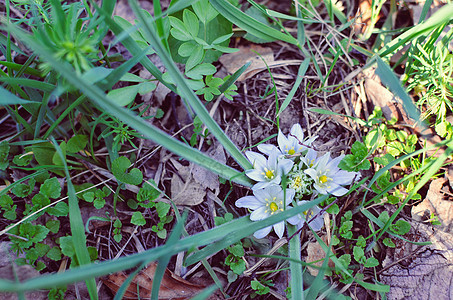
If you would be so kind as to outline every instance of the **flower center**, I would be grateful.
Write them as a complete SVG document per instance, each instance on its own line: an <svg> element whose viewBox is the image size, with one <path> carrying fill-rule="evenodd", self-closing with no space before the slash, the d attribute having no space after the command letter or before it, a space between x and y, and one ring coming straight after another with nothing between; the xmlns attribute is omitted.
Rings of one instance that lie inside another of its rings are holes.
<svg viewBox="0 0 453 300"><path fill-rule="evenodd" d="M298 176L294 178L293 184L294 188L298 189L299 188L301 187L302 179L301 180L300 176Z"/></svg>
<svg viewBox="0 0 453 300"><path fill-rule="evenodd" d="M265 173L264 171L264 176L269 179L273 179L274 177L274 170L270 170L266 168L264 169Z"/></svg>
<svg viewBox="0 0 453 300"><path fill-rule="evenodd" d="M295 154L295 152L294 148L290 148L292 149L288 150L288 154L291 155Z"/></svg>
<svg viewBox="0 0 453 300"><path fill-rule="evenodd" d="M274 212L278 210L278 206L275 202L271 202L269 207L271 208L269 209L273 212Z"/></svg>
<svg viewBox="0 0 453 300"><path fill-rule="evenodd" d="M326 183L329 179L326 175L322 175L319 179L320 182L322 183Z"/></svg>

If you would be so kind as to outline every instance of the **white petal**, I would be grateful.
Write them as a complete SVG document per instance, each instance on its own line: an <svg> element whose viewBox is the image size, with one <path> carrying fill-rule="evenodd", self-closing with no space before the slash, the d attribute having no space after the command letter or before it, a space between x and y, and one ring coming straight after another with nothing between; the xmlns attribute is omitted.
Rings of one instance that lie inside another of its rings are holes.
<svg viewBox="0 0 453 300"><path fill-rule="evenodd" d="M261 181L257 183L252 187L253 192L254 191L268 187L270 184L271 186L271 182L263 181Z"/></svg>
<svg viewBox="0 0 453 300"><path fill-rule="evenodd" d="M269 195L269 191L272 190L272 187L269 186L263 189L254 190L253 192L255 196L256 197L262 201L265 202L266 200L264 199L268 198L266 199L273 198ZM276 186L279 187L281 186Z"/></svg>
<svg viewBox="0 0 453 300"><path fill-rule="evenodd" d="M254 196L246 196L239 199L235 202L235 205L238 207L248 208L254 210L258 209L260 207L265 205L265 203L266 202L262 201Z"/></svg>
<svg viewBox="0 0 453 300"><path fill-rule="evenodd" d="M282 237L284 233L285 228L284 221L278 223L274 225L273 226L274 230L279 238L283 238Z"/></svg>
<svg viewBox="0 0 453 300"><path fill-rule="evenodd" d="M270 214L266 213L265 214L266 208L265 206L261 206L261 207L253 211L250 216L250 220L255 221L263 220L264 219L268 217L269 215Z"/></svg>
<svg viewBox="0 0 453 300"><path fill-rule="evenodd" d="M295 195L295 190L293 189L288 189L290 188L286 189L286 204L288 205L293 199Z"/></svg>
<svg viewBox="0 0 453 300"><path fill-rule="evenodd" d="M252 164L254 168L262 168L267 165L266 164L267 161L265 157L262 155L258 153L251 151L246 151L245 154L246 156Z"/></svg>
<svg viewBox="0 0 453 300"><path fill-rule="evenodd" d="M316 170L312 168L311 168L304 170L304 173L308 175L314 180L316 180L317 174L318 174Z"/></svg>
<svg viewBox="0 0 453 300"><path fill-rule="evenodd" d="M297 123L293 125L290 131L290 134L295 137L301 142L303 141L304 137L304 135L301 127L300 124Z"/></svg>
<svg viewBox="0 0 453 300"><path fill-rule="evenodd" d="M299 215L301 214L297 214L297 215L291 217L287 219L287 222L293 225L297 225L298 223L302 222L302 223L306 221Z"/></svg>
<svg viewBox="0 0 453 300"><path fill-rule="evenodd" d="M280 169L283 174L288 174L291 170L294 164L294 162L292 160L288 159L281 159L278 164Z"/></svg>
<svg viewBox="0 0 453 300"><path fill-rule="evenodd" d="M277 138L277 142L280 149L281 149L282 153L286 153L285 148L286 147L288 147L290 143L289 142L287 137L283 134L281 130L279 130Z"/></svg>
<svg viewBox="0 0 453 300"><path fill-rule="evenodd" d="M326 168L330 169L332 171L337 171L339 169L338 166L338 165L344 157L346 155L341 155L333 159L327 164Z"/></svg>
<svg viewBox="0 0 453 300"><path fill-rule="evenodd" d="M318 231L322 229L324 225L324 220L322 216L319 216L317 217L309 223L308 224L314 231Z"/></svg>
<svg viewBox="0 0 453 300"><path fill-rule="evenodd" d="M264 180L264 177L262 173L262 170L256 169L250 169L252 170L248 170L245 172L248 177L254 180L259 182Z"/></svg>
<svg viewBox="0 0 453 300"><path fill-rule="evenodd" d="M258 150L263 153L267 155L271 155L270 154L274 148L278 151L279 151L277 147L275 145L267 144L261 144L257 146Z"/></svg>
<svg viewBox="0 0 453 300"><path fill-rule="evenodd" d="M336 196L342 196L348 192L348 190L347 189L340 186L335 183L332 182L330 188L326 191Z"/></svg>
<svg viewBox="0 0 453 300"><path fill-rule="evenodd" d="M328 162L329 162L330 158L330 152L328 152L323 155L323 156L318 159L317 164L317 169L321 170L325 170Z"/></svg>
<svg viewBox="0 0 453 300"><path fill-rule="evenodd" d="M253 234L253 236L259 239L263 238L269 234L272 228L272 226L267 226L269 227L266 227L257 231Z"/></svg>
<svg viewBox="0 0 453 300"><path fill-rule="evenodd" d="M339 170L332 178L334 182L340 185L347 185L351 184L355 177L357 173L353 172L348 172L343 170Z"/></svg>

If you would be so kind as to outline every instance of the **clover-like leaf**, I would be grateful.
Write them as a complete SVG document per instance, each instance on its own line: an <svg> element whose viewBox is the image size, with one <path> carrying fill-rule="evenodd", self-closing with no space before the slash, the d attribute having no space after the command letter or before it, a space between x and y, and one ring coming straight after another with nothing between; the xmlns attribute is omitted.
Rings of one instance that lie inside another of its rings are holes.
<svg viewBox="0 0 453 300"><path fill-rule="evenodd" d="M127 184L135 185L139 185L143 180L143 174L139 169L135 168L131 169L128 174L127 170L131 165L130 160L126 157L122 156L114 160L112 164L112 172L115 177L120 181Z"/></svg>
<svg viewBox="0 0 453 300"><path fill-rule="evenodd" d="M197 37L199 30L199 21L196 15L191 11L187 9L186 8L183 12L183 20L184 24L188 31L193 37Z"/></svg>
<svg viewBox="0 0 453 300"><path fill-rule="evenodd" d="M185 73L187 77L197 80L198 80L202 79L204 75L211 75L215 73L216 69L214 65L206 63L205 63L198 65L193 68Z"/></svg>

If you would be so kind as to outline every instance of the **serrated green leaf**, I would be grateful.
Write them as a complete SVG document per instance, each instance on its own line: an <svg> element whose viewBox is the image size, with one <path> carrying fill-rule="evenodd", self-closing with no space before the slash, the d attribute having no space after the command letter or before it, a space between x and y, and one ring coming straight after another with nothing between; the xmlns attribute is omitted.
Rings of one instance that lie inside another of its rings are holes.
<svg viewBox="0 0 453 300"><path fill-rule="evenodd" d="M388 247L393 248L397 247L396 246L392 240L393 239L388 238L384 238L383 240L383 244Z"/></svg>
<svg viewBox="0 0 453 300"><path fill-rule="evenodd" d="M54 233L58 233L60 226L60 221L58 220L50 220L46 222L46 226L50 231L50 232Z"/></svg>
<svg viewBox="0 0 453 300"><path fill-rule="evenodd" d="M141 171L139 169L135 168L131 169L129 173L127 173L127 169L131 166L131 163L128 158L124 157L119 157L113 161L112 166L112 172L113 174L118 180L127 184L138 185L142 183L143 179L143 175Z"/></svg>
<svg viewBox="0 0 453 300"><path fill-rule="evenodd" d="M371 257L367 259L365 265L364 263L364 267L375 267L379 265L379 261L375 258L373 257Z"/></svg>
<svg viewBox="0 0 453 300"><path fill-rule="evenodd" d="M50 230L45 227L41 225L34 225L35 227L35 231L34 235L31 239L32 242L37 243L43 241L47 236Z"/></svg>
<svg viewBox="0 0 453 300"><path fill-rule="evenodd" d="M62 254L59 247L57 246L55 246L49 250L46 255L48 258L54 261L60 261L62 257Z"/></svg>
<svg viewBox="0 0 453 300"><path fill-rule="evenodd" d="M138 211L133 213L131 219L131 223L138 226L142 226L146 224L146 221L142 214L142 213Z"/></svg>
<svg viewBox="0 0 453 300"><path fill-rule="evenodd" d="M41 193L49 198L54 199L60 197L61 193L61 186L57 178L53 177L44 181L45 182L41 185L40 190Z"/></svg>
<svg viewBox="0 0 453 300"><path fill-rule="evenodd" d="M58 202L58 203L51 207L46 210L46 212L50 215L56 216L59 217L67 216L69 212L69 208L67 204L64 202Z"/></svg>
<svg viewBox="0 0 453 300"><path fill-rule="evenodd" d="M358 246L354 246L353 251L354 258L357 262L361 263L362 259L364 256L364 252L363 248Z"/></svg>
<svg viewBox="0 0 453 300"><path fill-rule="evenodd" d="M245 253L242 245L240 244L236 244L228 248L229 252L233 255L237 257L241 257L245 255Z"/></svg>
<svg viewBox="0 0 453 300"><path fill-rule="evenodd" d="M163 202L157 202L155 206L157 212L160 219L161 219L167 215L171 207L171 205L167 203Z"/></svg>
<svg viewBox="0 0 453 300"><path fill-rule="evenodd" d="M70 257L73 257L75 254L75 250L74 248L72 236L64 236L66 237L62 237L59 239L61 251L63 255Z"/></svg>
<svg viewBox="0 0 453 300"><path fill-rule="evenodd" d="M411 224L406 221L402 220L398 220L395 224L392 224L390 228L392 232L393 232L399 235L403 235L409 232L411 228Z"/></svg>
<svg viewBox="0 0 453 300"><path fill-rule="evenodd" d="M34 195L32 199L32 204L33 202L34 207L39 208L41 208L50 204L50 199L45 195L41 193L37 193L39 194Z"/></svg>
<svg viewBox="0 0 453 300"><path fill-rule="evenodd" d="M9 208L14 204L12 198L8 195L4 195L0 196L0 207L5 208Z"/></svg>
<svg viewBox="0 0 453 300"><path fill-rule="evenodd" d="M30 153L25 153L27 154L22 154L14 156L13 161L13 163L17 165L18 166L25 166L29 165L33 158L33 155Z"/></svg>
<svg viewBox="0 0 453 300"><path fill-rule="evenodd" d="M389 164L396 159L389 153L387 153L383 156L379 157L374 157L373 160L378 164L385 166Z"/></svg>

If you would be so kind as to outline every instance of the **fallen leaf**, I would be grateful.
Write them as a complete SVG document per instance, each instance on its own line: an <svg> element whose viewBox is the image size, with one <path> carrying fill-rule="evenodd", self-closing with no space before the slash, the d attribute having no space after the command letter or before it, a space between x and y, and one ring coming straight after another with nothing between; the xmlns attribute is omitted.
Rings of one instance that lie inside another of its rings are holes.
<svg viewBox="0 0 453 300"><path fill-rule="evenodd" d="M192 175L190 166L184 166L175 160L174 159L170 159L175 168L179 172L172 175L171 188L171 197L175 204L180 205L185 205L192 206L200 204L204 200L206 193L206 188L201 185L194 180Z"/></svg>
<svg viewBox="0 0 453 300"><path fill-rule="evenodd" d="M204 286L194 284L176 275L166 268L159 290L159 299L188 299L193 297L204 289ZM144 269L134 278L124 294L123 299L149 299L151 296L152 284L157 266L157 262L153 262ZM103 279L103 283L115 294L128 277L128 275L122 271L117 273L109 275L107 279Z"/></svg>
<svg viewBox="0 0 453 300"><path fill-rule="evenodd" d="M423 221L430 218L432 214L438 217L439 221L442 223L442 227L449 227L453 222L453 201L444 198L444 194L442 191L442 185L448 181L444 178L438 178L430 183L429 189L427 193L426 197L421 203L417 205L412 207L411 213L413 218L418 221Z"/></svg>
<svg viewBox="0 0 453 300"><path fill-rule="evenodd" d="M319 271L323 264L326 254L320 244L316 241L314 242L309 242L307 248L307 252L308 254L306 258L306 263L309 263L314 262L310 265L313 265L317 267L314 267L308 266L308 270L311 275L316 276L318 275ZM333 268L334 266L333 261L329 259L328 264L329 267ZM327 235L325 235L320 238L327 244L327 239L328 239Z"/></svg>
<svg viewBox="0 0 453 300"><path fill-rule="evenodd" d="M210 171L205 168L198 165L194 165L192 172L193 177L195 181L204 187L209 189L213 191L218 191L220 186L219 180L219 176ZM207 153L210 157L221 163L226 164L226 159L222 144L218 144L217 146Z"/></svg>
<svg viewBox="0 0 453 300"><path fill-rule="evenodd" d="M264 59L267 64L274 62L273 50L268 47L262 47L258 45L252 44L246 47L240 46L238 51L234 53L226 54L222 55L219 60L229 73L233 73L240 69L244 65L251 60L251 64L249 67L238 79L238 81L243 81L266 69L266 65L263 60ZM261 55L261 57L254 52L255 51Z"/></svg>

